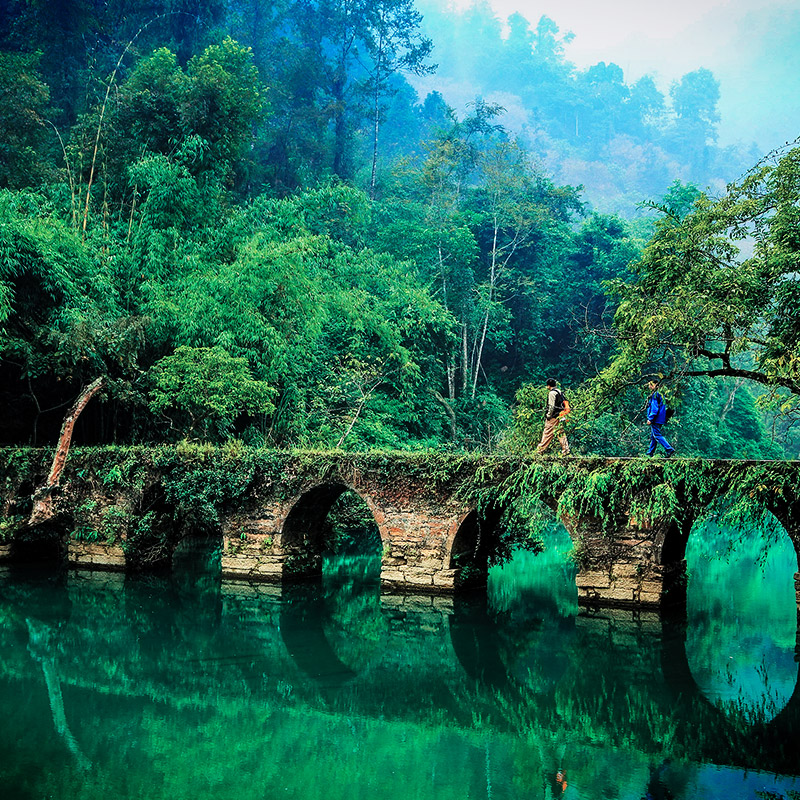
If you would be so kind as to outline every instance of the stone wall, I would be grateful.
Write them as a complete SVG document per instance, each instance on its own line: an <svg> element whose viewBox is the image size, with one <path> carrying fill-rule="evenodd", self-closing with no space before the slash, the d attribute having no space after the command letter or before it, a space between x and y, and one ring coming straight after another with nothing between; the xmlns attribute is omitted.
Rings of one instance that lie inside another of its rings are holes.
<svg viewBox="0 0 800 800"><path fill-rule="evenodd" d="M469 509L460 508L448 498L441 499L437 510L425 495L427 487L414 487L399 497L369 480L351 481L334 475L330 484L356 491L372 510L383 544L381 583L386 590L411 590L417 592L448 593L455 589L459 571L451 566L450 555L459 526ZM250 580L276 581L319 574L321 567L320 543L314 540L312 531L296 531L294 536L287 534L287 520L320 485L310 484L299 488L297 495L287 502L273 496L262 497L260 502L227 517L223 525L222 577Z"/></svg>
<svg viewBox="0 0 800 800"><path fill-rule="evenodd" d="M600 521L589 517L580 520L568 519L562 520L574 541L579 568L576 578L579 603L586 606L657 608L665 602L665 589L676 583L685 572L685 563L683 559L670 563L662 563L663 547L668 527L665 523L641 520L626 517L620 518L615 526L604 529Z"/></svg>
<svg viewBox="0 0 800 800"><path fill-rule="evenodd" d="M79 569L84 569L118 571L124 571L126 567L126 556L121 544L111 544L83 541L70 538L67 543L67 561L70 566Z"/></svg>

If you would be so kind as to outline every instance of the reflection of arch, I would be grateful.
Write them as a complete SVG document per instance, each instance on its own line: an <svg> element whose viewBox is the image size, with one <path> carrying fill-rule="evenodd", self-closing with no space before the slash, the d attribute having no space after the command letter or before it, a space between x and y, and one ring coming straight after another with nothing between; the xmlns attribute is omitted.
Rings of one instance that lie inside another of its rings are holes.
<svg viewBox="0 0 800 800"><path fill-rule="evenodd" d="M794 691L783 710L768 722L742 726L707 698L698 685L690 668L686 651L687 620L684 614L666 615L662 618L661 665L666 684L672 695L672 703L685 729L677 732L694 759L705 756L717 763L751 766L756 762L760 769L790 774L797 770L797 739L800 734L800 685L797 679ZM696 734L698 740L694 743L689 742ZM697 753L692 752L693 746L699 749Z"/></svg>
<svg viewBox="0 0 800 800"><path fill-rule="evenodd" d="M203 528L188 528L172 550L172 569L171 582L181 618L185 617L189 625L208 638L215 636L222 619L221 572L222 538L220 531ZM181 619L178 624L184 627Z"/></svg>
<svg viewBox="0 0 800 800"><path fill-rule="evenodd" d="M510 622L510 618L491 614L485 595L471 595L457 595L454 599L453 613L449 620L450 637L454 653L467 675L474 680L495 690L502 690L516 697L528 696L531 689L526 677L514 673L514 665L506 661L516 648L513 638L510 647L507 630L504 638L505 623ZM549 625L543 617L526 618L525 629L529 634L533 629L540 647L536 648L536 659L546 661L547 683L550 690L560 680L567 668L567 661L557 649L564 646L564 635L575 632L575 618L558 619L555 626ZM551 647L555 635L555 649Z"/></svg>
<svg viewBox="0 0 800 800"><path fill-rule="evenodd" d="M458 660L470 678L495 688L507 687L509 680L508 672L500 654L500 642L497 625L490 617L485 595L469 597L455 596L453 612L449 619L449 627L452 646Z"/></svg>
<svg viewBox="0 0 800 800"><path fill-rule="evenodd" d="M530 692L527 684L511 671L517 667L506 662L514 647L510 643L504 623L513 623L507 615L497 615L490 612L486 593L460 591L454 596L454 612L450 619L450 632L453 649L465 672L472 678L493 688L505 688L517 694ZM490 556L499 543L499 529L507 509L498 503L478 509L473 509L462 518L450 546L451 557L450 568L461 570L455 586L461 589L486 585ZM537 638L550 628L536 611L533 618L526 617L526 631L537 630ZM560 678L567 664L561 660L558 664L549 663L553 683ZM574 628L574 619L566 624Z"/></svg>
<svg viewBox="0 0 800 800"><path fill-rule="evenodd" d="M356 673L339 659L326 636L324 626L324 601L318 585L284 585L282 593L280 612L280 632L288 653L302 671L319 683L331 687L340 686L354 678Z"/></svg>

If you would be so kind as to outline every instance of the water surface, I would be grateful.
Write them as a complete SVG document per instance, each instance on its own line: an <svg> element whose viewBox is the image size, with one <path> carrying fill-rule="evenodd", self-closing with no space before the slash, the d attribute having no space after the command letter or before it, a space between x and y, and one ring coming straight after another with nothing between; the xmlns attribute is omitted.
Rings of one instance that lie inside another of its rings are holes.
<svg viewBox="0 0 800 800"><path fill-rule="evenodd" d="M689 614L673 619L624 611L579 611L567 539L556 537L543 555L522 554L491 575L488 599L381 596L373 560L356 556L329 558L323 583L282 587L224 583L183 567L167 577L135 578L110 574L8 569L0 577L0 697L5 719L0 731L0 785L5 799L171 798L419 799L480 798L797 798L800 791L800 726L793 598L787 604L775 587L791 579L793 554L775 550L770 560L690 553Z"/></svg>

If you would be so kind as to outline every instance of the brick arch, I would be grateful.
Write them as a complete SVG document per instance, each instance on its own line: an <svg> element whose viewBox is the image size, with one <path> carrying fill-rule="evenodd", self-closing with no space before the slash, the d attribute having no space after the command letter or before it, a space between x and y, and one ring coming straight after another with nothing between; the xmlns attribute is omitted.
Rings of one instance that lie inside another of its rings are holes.
<svg viewBox="0 0 800 800"><path fill-rule="evenodd" d="M566 530L574 549L578 549L582 541L582 537L578 523L569 514L558 514L554 506L548 506L553 513L555 518L559 521Z"/></svg>
<svg viewBox="0 0 800 800"><path fill-rule="evenodd" d="M61 565L69 561L70 542L77 541L71 537L69 532L74 526L73 518L69 517L65 520L50 521L37 525L32 534L15 536L4 548L9 559L20 564L41 564Z"/></svg>
<svg viewBox="0 0 800 800"><path fill-rule="evenodd" d="M488 578L488 562L491 542L496 538L496 531L505 508L495 505L481 511L476 508L471 508L458 515L447 540L446 549L446 561L449 569L454 572L455 588L466 588L485 585Z"/></svg>
<svg viewBox="0 0 800 800"><path fill-rule="evenodd" d="M291 501L287 508L280 532L284 546L291 547L304 544L318 545L317 539L321 533L322 526L334 503L349 489L342 483L329 483L325 482L308 487Z"/></svg>
<svg viewBox="0 0 800 800"><path fill-rule="evenodd" d="M470 509L459 516L448 537L446 548L446 556L449 569L459 570L462 565L462 561L474 557L478 549L481 535L479 519L477 509Z"/></svg>
<svg viewBox="0 0 800 800"><path fill-rule="evenodd" d="M325 521L337 500L348 491L353 492L366 504L378 529L382 542L387 538L385 514L369 494L342 480L334 479L307 486L286 505L281 524L277 532L286 558L284 565L284 577L321 574L322 536Z"/></svg>
<svg viewBox="0 0 800 800"><path fill-rule="evenodd" d="M209 527L184 525L171 548L171 566L173 571L178 570L188 574L196 574L197 578L209 576L214 579L218 579L219 564L222 545L222 533L218 526ZM211 569L207 569L209 565L213 565Z"/></svg>
<svg viewBox="0 0 800 800"><path fill-rule="evenodd" d="M681 581L672 588L675 597L680 599L680 582L683 586L683 599L685 603L685 554L691 532L695 524L703 518L713 506L713 502L703 508L695 511L691 516L687 515L680 526L672 525L674 529L663 544L663 563L675 566L676 574L681 573ZM793 545L798 564L800 564L800 502L786 502L779 499L768 499L764 504L764 509L773 515L788 536ZM798 610L798 652L800 652L800 565L793 577L796 602ZM723 490L718 499L727 495Z"/></svg>

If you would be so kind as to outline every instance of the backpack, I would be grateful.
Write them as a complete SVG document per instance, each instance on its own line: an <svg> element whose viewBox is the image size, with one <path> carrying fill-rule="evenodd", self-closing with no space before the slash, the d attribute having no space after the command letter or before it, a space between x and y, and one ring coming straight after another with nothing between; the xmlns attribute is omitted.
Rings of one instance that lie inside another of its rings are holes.
<svg viewBox="0 0 800 800"><path fill-rule="evenodd" d="M563 418L569 414L571 410L570 404L564 395L560 390L557 390L558 396L556 407L559 410L558 415L559 418Z"/></svg>
<svg viewBox="0 0 800 800"><path fill-rule="evenodd" d="M674 409L668 407L664 398L658 391L654 392L658 399L659 408L663 407L665 415L665 422L669 421L674 414Z"/></svg>

